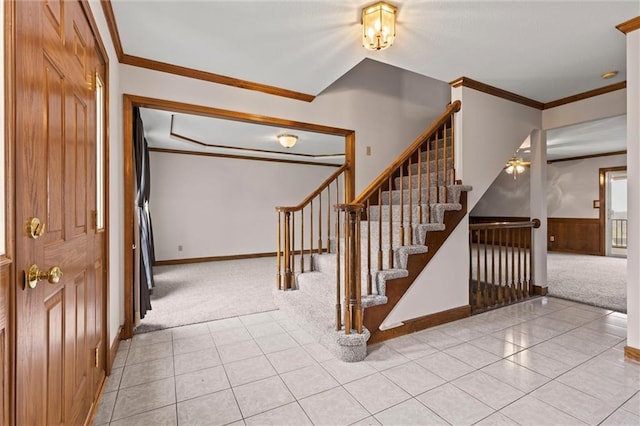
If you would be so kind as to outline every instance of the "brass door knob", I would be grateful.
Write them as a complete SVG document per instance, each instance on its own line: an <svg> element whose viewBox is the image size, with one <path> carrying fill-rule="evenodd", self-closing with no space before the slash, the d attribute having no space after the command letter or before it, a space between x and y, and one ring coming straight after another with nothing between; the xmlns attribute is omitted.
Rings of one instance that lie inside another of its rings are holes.
<svg viewBox="0 0 640 426"><path fill-rule="evenodd" d="M57 266L53 266L47 271L40 270L37 265L33 264L25 273L25 287L36 288L38 281L46 279L49 283L53 284L57 284L60 280L63 275L62 270Z"/></svg>

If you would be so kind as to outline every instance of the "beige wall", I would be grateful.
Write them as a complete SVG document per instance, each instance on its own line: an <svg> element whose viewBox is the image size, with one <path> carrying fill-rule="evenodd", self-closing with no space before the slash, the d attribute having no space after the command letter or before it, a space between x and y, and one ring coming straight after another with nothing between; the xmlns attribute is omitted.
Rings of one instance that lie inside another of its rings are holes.
<svg viewBox="0 0 640 426"><path fill-rule="evenodd" d="M337 169L332 167L306 165L151 152L150 156L151 186L150 204L154 230L155 251L157 260L168 260L272 252L276 251L276 230L277 216L274 207L296 205ZM182 251L177 250L180 244Z"/></svg>
<svg viewBox="0 0 640 426"><path fill-rule="evenodd" d="M593 208L593 200L599 199L599 169L626 165L626 155L616 155L578 160L558 162L547 165L547 217L564 218L599 218L599 210ZM530 217L530 174L528 170L515 181L512 175L501 172L471 212L471 216Z"/></svg>

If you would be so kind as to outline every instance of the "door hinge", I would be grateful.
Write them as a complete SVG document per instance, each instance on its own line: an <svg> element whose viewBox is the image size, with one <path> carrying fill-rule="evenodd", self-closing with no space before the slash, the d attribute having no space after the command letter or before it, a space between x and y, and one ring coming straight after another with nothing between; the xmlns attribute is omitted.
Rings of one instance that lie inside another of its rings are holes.
<svg viewBox="0 0 640 426"><path fill-rule="evenodd" d="M97 212L96 210L92 210L91 213L91 218L92 228L95 230L97 230Z"/></svg>
<svg viewBox="0 0 640 426"><path fill-rule="evenodd" d="M97 369L99 366L99 350L100 346L96 346L94 352L94 365Z"/></svg>

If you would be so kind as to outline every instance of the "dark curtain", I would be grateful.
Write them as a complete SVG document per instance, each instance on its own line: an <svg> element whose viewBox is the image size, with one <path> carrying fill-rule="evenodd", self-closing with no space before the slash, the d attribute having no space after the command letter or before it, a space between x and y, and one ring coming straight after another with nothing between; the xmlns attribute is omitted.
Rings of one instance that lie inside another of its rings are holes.
<svg viewBox="0 0 640 426"><path fill-rule="evenodd" d="M140 318L144 318L147 310L151 310L150 295L150 291L154 286L152 266L155 261L155 257L153 245L153 236L148 203L150 192L150 180L149 157L147 142L144 136L144 132L142 120L137 106L134 110L134 151L137 183L136 206L139 221L140 243L138 254L140 257Z"/></svg>

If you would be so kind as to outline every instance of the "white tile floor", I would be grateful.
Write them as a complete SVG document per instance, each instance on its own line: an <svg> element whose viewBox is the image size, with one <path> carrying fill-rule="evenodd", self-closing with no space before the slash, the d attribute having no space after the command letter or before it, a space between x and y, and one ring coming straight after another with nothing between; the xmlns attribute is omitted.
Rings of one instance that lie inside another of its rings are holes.
<svg viewBox="0 0 640 426"><path fill-rule="evenodd" d="M354 424L413 425L450 424L560 425L577 424L640 425L640 364L624 362L626 315L552 298L540 298L371 346L365 362L349 364L336 359L279 311L258 314L137 335L130 341L122 342L94 421L94 425L226 425L343 425Z"/></svg>

